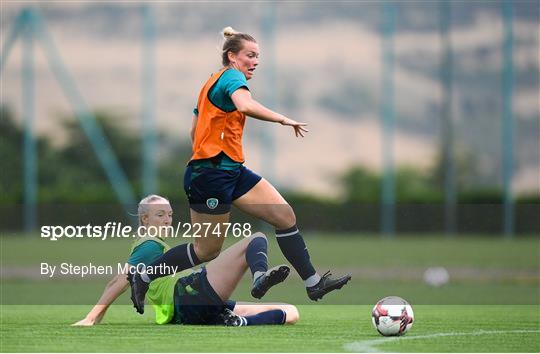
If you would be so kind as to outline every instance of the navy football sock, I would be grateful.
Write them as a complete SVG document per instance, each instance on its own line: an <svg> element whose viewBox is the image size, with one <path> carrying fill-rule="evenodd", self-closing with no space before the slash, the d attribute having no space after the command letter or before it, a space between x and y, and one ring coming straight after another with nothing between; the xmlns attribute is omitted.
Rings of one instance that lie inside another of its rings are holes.
<svg viewBox="0 0 540 354"><path fill-rule="evenodd" d="M175 271L179 272L183 270L188 269L202 263L197 256L194 250L194 247L192 243L185 243L187 244L182 244L170 249L159 258L146 267L153 267L152 273L141 274L141 277L146 281L146 277L151 281L158 278L173 274L172 267L177 267ZM166 265L170 267L157 267L162 264Z"/></svg>
<svg viewBox="0 0 540 354"><path fill-rule="evenodd" d="M243 325L251 326L256 325L271 325L284 324L286 320L286 315L285 311L278 309L274 310L271 310L259 313L258 314L244 317L242 317Z"/></svg>
<svg viewBox="0 0 540 354"><path fill-rule="evenodd" d="M284 256L295 269L303 280L305 281L309 278L317 274L310 260L310 257L304 241L296 225L288 229L282 230L276 230L276 236L278 244Z"/></svg>
<svg viewBox="0 0 540 354"><path fill-rule="evenodd" d="M266 272L268 268L267 261L267 251L268 243L266 237L254 237L250 242L247 247L246 252L246 261L251 271L252 275L255 275L256 272Z"/></svg>

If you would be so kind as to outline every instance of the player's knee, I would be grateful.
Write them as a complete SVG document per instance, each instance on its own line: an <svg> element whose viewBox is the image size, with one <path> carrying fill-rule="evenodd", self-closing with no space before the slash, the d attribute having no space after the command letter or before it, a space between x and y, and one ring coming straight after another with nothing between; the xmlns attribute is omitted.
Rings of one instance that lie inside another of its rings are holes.
<svg viewBox="0 0 540 354"><path fill-rule="evenodd" d="M196 244L194 246L194 250L197 256L201 262L207 262L212 260L216 258L220 253L220 249L218 248L205 248L201 247Z"/></svg>
<svg viewBox="0 0 540 354"><path fill-rule="evenodd" d="M286 205L281 206L281 204L277 210L276 221L276 225L273 225L278 229L286 229L296 225L296 217L294 211L290 205L286 204Z"/></svg>
<svg viewBox="0 0 540 354"><path fill-rule="evenodd" d="M299 312L295 305L286 305L284 309L286 313L286 323L289 324L294 324L298 322L300 318Z"/></svg>
<svg viewBox="0 0 540 354"><path fill-rule="evenodd" d="M207 262L212 260L218 257L220 253L220 250L207 250L207 251L203 253L202 258L200 257L198 258L202 261Z"/></svg>

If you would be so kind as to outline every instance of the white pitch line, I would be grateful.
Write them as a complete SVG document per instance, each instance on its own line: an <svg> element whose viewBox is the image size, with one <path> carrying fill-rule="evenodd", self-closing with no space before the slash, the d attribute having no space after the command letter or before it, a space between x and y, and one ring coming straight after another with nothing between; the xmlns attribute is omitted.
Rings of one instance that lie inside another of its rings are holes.
<svg viewBox="0 0 540 354"><path fill-rule="evenodd" d="M381 344L389 342L420 339L426 339L451 336L474 336L498 334L521 333L540 333L540 330L494 330L490 331L482 330L474 332L459 332L437 333L425 335L413 336L387 337L370 340L361 341L349 343L344 345L345 350L353 352L383 352L374 347Z"/></svg>

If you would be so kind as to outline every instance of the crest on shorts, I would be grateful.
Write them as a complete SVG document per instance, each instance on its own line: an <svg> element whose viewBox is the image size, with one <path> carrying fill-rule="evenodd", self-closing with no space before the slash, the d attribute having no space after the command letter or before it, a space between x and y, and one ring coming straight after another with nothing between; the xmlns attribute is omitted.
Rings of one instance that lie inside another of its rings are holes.
<svg viewBox="0 0 540 354"><path fill-rule="evenodd" d="M219 203L217 198L209 198L208 200L207 198L206 205L211 209L215 209L217 207Z"/></svg>

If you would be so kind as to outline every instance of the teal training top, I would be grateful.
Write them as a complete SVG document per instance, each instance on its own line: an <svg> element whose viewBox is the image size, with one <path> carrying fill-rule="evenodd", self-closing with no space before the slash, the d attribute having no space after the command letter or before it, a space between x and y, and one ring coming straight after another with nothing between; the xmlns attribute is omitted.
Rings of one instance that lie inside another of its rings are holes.
<svg viewBox="0 0 540 354"><path fill-rule="evenodd" d="M147 265L151 263L158 258L164 253L164 246L157 242L152 240L147 240L150 242L144 242L139 245L134 249L129 258L127 262L131 265L136 265L140 263Z"/></svg>
<svg viewBox="0 0 540 354"><path fill-rule="evenodd" d="M240 71L231 68L225 71L224 72L215 84L210 90L208 95L209 100L218 108L226 112L231 112L237 110L231 98L231 95L240 88L244 88L249 89L245 75ZM198 115L198 111L196 107L193 112L196 115Z"/></svg>

